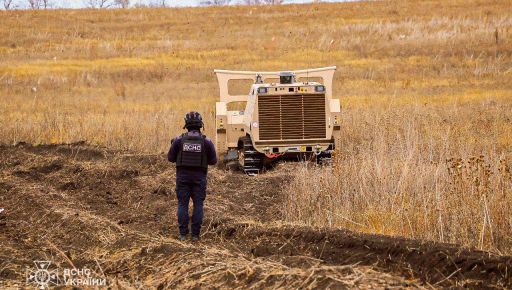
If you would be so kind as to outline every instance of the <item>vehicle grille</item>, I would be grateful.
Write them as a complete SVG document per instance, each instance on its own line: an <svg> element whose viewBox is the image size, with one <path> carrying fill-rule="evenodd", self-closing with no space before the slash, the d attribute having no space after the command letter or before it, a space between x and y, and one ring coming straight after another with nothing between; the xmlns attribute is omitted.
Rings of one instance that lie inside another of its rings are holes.
<svg viewBox="0 0 512 290"><path fill-rule="evenodd" d="M325 95L269 95L267 96L258 96L259 124L259 134L260 140L278 140L317 139L326 138L326 130Z"/></svg>

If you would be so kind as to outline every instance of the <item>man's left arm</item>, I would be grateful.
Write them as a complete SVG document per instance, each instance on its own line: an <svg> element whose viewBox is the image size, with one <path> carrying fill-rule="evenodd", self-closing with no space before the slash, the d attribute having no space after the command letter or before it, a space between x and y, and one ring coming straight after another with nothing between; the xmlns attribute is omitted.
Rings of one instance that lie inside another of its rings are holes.
<svg viewBox="0 0 512 290"><path fill-rule="evenodd" d="M216 151L213 143L210 139L206 139L207 145L208 145L207 152L208 165L214 165L218 162L217 157Z"/></svg>

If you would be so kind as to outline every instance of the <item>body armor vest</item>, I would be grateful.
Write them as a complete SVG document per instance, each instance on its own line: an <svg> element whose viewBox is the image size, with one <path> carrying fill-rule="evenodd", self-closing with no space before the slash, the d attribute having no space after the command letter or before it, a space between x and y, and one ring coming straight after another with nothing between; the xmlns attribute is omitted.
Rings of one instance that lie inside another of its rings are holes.
<svg viewBox="0 0 512 290"><path fill-rule="evenodd" d="M208 168L206 148L205 147L205 136L190 136L186 133L182 135L181 142L181 146L177 156L176 167L197 168L206 169Z"/></svg>

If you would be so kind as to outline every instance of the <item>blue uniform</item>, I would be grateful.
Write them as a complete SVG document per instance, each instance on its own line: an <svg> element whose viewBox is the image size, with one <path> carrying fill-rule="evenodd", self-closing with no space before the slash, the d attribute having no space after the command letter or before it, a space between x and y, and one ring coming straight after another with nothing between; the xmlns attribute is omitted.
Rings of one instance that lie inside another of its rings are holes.
<svg viewBox="0 0 512 290"><path fill-rule="evenodd" d="M203 205L206 197L207 177L207 168L191 168L178 166L176 170L176 191L178 202L178 222L181 235L187 235L189 231L188 227L190 218L188 211L190 198L194 206L192 218L192 235L199 236L203 218ZM204 144L204 148L208 165L214 165L218 162L213 142L209 139L205 137ZM182 147L182 135L174 140L168 153L168 160L173 163L177 162L178 155ZM201 136L201 132L197 130L188 131L188 136Z"/></svg>

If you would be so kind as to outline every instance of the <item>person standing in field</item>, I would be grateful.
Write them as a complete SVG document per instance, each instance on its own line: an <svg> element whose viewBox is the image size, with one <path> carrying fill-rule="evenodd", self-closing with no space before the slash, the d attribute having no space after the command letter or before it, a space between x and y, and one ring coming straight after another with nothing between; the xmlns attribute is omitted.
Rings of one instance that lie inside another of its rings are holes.
<svg viewBox="0 0 512 290"><path fill-rule="evenodd" d="M171 143L171 147L168 153L168 160L176 164L176 191L178 202L178 208L177 212L179 227L179 239L185 241L189 232L189 202L191 198L193 202L193 210L191 226L192 240L197 242L200 237L200 232L203 220L203 206L206 195L208 165L214 165L218 162L213 142L200 132L204 125L201 116L198 112L193 112L186 113L184 130L185 128L189 131L174 139Z"/></svg>

